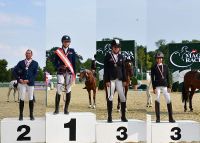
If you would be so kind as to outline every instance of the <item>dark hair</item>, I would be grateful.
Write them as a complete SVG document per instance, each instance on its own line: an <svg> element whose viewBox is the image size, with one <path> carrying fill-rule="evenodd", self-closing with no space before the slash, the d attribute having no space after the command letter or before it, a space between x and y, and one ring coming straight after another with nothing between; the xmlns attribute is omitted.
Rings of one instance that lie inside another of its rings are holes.
<svg viewBox="0 0 200 143"><path fill-rule="evenodd" d="M32 50L28 49L26 52L30 51L32 55L32 52L33 54Z"/></svg>

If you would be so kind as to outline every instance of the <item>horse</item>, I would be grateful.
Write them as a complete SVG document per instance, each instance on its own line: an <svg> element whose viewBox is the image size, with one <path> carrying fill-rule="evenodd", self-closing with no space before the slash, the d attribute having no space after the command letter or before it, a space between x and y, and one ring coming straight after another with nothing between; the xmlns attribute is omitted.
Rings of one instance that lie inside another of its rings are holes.
<svg viewBox="0 0 200 143"><path fill-rule="evenodd" d="M126 78L126 84L124 88L125 96L127 101L127 94L129 87L131 79L130 81L130 79L133 75L133 70L132 61L127 59L126 61L125 59L125 64ZM118 97L117 110L120 111L120 99L118 94Z"/></svg>
<svg viewBox="0 0 200 143"><path fill-rule="evenodd" d="M146 93L147 97L147 102L146 107L150 107L148 108L152 107L152 96L150 92L151 83L151 79L150 82L148 86L147 87Z"/></svg>
<svg viewBox="0 0 200 143"><path fill-rule="evenodd" d="M85 83L87 92L88 92L89 98L89 108L91 108L95 109L96 107L96 78L94 77L94 73L91 71L87 69L83 70L81 73L80 71L79 81L81 82L84 78L86 79ZM91 89L93 92L93 103L92 105L91 96Z"/></svg>
<svg viewBox="0 0 200 143"><path fill-rule="evenodd" d="M7 102L9 102L9 99L10 93L13 89L14 91L13 93L14 101L17 102L15 99L16 92L18 91L18 102L19 100L19 92L17 80L12 80L9 84L9 88L7 96Z"/></svg>
<svg viewBox="0 0 200 143"><path fill-rule="evenodd" d="M187 103L189 99L189 106L191 113L193 110L192 103L192 99L196 89L200 89L200 73L196 71L190 71L186 73L184 77L184 80L182 88L182 102L185 103L184 106L184 112L188 111L187 110ZM191 91L188 90L192 89L191 90Z"/></svg>

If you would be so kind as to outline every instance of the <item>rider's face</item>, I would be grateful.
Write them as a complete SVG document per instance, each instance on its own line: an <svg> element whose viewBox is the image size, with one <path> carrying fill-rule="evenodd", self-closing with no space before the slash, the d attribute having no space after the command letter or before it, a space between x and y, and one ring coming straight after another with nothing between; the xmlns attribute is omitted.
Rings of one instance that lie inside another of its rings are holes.
<svg viewBox="0 0 200 143"><path fill-rule="evenodd" d="M32 57L32 51L28 50L27 50L25 54L27 60L30 60Z"/></svg>
<svg viewBox="0 0 200 143"><path fill-rule="evenodd" d="M164 58L156 58L156 60L157 64L158 64L162 63L163 59Z"/></svg>
<svg viewBox="0 0 200 143"><path fill-rule="evenodd" d="M64 40L62 44L63 44L64 47L69 47L69 46L71 42L66 40Z"/></svg>
<svg viewBox="0 0 200 143"><path fill-rule="evenodd" d="M120 47L118 46L113 46L112 50L114 54L115 52L115 54L119 53L120 49Z"/></svg>

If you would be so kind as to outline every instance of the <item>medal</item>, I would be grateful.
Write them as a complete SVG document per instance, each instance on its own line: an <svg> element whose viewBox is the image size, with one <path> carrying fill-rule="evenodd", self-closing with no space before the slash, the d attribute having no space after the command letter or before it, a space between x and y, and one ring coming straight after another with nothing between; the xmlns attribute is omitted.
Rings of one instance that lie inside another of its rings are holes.
<svg viewBox="0 0 200 143"><path fill-rule="evenodd" d="M117 62L112 53L111 52L111 56L114 62L114 67L117 67Z"/></svg>
<svg viewBox="0 0 200 143"><path fill-rule="evenodd" d="M163 72L163 65L161 65L162 67L162 72L161 69L160 70L159 65L157 65L157 67L162 77L162 79L164 79Z"/></svg>
<svg viewBox="0 0 200 143"><path fill-rule="evenodd" d="M29 66L32 61L33 60L27 61L29 60L25 60L25 67L26 65L25 69L28 70Z"/></svg>

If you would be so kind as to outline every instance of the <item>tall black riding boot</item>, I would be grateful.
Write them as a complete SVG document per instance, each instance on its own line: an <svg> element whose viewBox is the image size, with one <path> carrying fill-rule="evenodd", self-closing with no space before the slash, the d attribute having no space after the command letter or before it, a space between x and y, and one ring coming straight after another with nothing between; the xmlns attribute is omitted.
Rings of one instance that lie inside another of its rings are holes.
<svg viewBox="0 0 200 143"><path fill-rule="evenodd" d="M172 113L173 115L172 109L172 105L173 104L169 103L167 105L169 120L169 122L173 123L177 122L173 119Z"/></svg>
<svg viewBox="0 0 200 143"><path fill-rule="evenodd" d="M30 120L34 120L33 112L34 106L34 101L33 100L29 100L29 106L30 116Z"/></svg>
<svg viewBox="0 0 200 143"><path fill-rule="evenodd" d="M19 110L20 114L19 115L19 119L20 121L23 120L23 113L24 105L24 101L20 99L19 106Z"/></svg>
<svg viewBox="0 0 200 143"><path fill-rule="evenodd" d="M61 95L57 93L56 92L55 103L55 110L53 114L55 115L59 113L59 107L60 97Z"/></svg>
<svg viewBox="0 0 200 143"><path fill-rule="evenodd" d="M160 103L157 101L155 101L155 105L156 119L156 123L160 123Z"/></svg>
<svg viewBox="0 0 200 143"><path fill-rule="evenodd" d="M126 102L121 102L121 121L124 122L128 122L128 120L127 120L125 115L126 111Z"/></svg>
<svg viewBox="0 0 200 143"><path fill-rule="evenodd" d="M66 94L65 105L64 110L64 114L69 114L69 113L68 109L71 97L71 92L67 93Z"/></svg>
<svg viewBox="0 0 200 143"><path fill-rule="evenodd" d="M107 121L108 123L112 123L112 114L113 102L108 100L107 98L107 107L108 117Z"/></svg>

